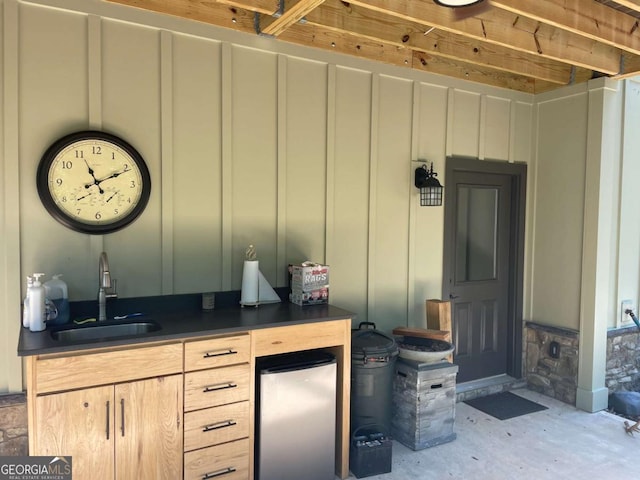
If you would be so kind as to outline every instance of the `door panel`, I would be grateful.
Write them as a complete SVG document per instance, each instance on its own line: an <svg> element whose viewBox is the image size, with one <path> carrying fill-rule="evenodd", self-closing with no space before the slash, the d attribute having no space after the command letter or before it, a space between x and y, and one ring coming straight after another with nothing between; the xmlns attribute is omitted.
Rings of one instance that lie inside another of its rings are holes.
<svg viewBox="0 0 640 480"><path fill-rule="evenodd" d="M112 479L114 474L114 435L113 412L113 386L104 386L48 395L38 396L36 400L38 416L36 427L36 451L30 455L72 457L73 480Z"/></svg>
<svg viewBox="0 0 640 480"><path fill-rule="evenodd" d="M507 175L482 173L455 172L452 179L448 177L449 200L453 203L447 214L450 237L445 244L445 281L452 304L452 326L456 347L453 360L459 365L458 381L462 382L507 373L510 258L511 252L511 178Z"/></svg>
<svg viewBox="0 0 640 480"><path fill-rule="evenodd" d="M115 385L116 408L116 456L117 460L116 479L139 479L148 478L170 480L182 477L183 440L182 420L183 416L183 375L173 375Z"/></svg>

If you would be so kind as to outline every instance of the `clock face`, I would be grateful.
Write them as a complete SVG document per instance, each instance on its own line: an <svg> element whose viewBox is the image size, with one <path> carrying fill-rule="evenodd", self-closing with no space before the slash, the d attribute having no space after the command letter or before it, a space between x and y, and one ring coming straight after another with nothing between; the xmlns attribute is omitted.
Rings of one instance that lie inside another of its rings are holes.
<svg viewBox="0 0 640 480"><path fill-rule="evenodd" d="M88 131L70 134L56 141L44 154L39 165L37 176L38 191L43 204L52 216L69 228L86 233L101 234L113 232L126 226L136 219L143 211L148 201L150 192L150 176L144 160L134 148L122 139L104 132Z"/></svg>

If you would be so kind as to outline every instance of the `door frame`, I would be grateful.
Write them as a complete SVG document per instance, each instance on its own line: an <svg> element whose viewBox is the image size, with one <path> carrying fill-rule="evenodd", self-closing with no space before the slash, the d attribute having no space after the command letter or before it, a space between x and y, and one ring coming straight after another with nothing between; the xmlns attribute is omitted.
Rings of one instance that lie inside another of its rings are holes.
<svg viewBox="0 0 640 480"><path fill-rule="evenodd" d="M448 182L450 187L444 189L444 245L453 245L454 206L456 190L451 182L455 172L508 175L511 179L512 192L511 197L511 218L509 275L507 343L507 375L516 378L523 378L523 312L524 268L527 164L521 163L510 163L505 161L481 160L475 158L450 156L446 158L445 177L445 188ZM442 298L448 299L451 292L449 279L452 273L450 272L453 259L451 255L452 250L443 251L443 267Z"/></svg>

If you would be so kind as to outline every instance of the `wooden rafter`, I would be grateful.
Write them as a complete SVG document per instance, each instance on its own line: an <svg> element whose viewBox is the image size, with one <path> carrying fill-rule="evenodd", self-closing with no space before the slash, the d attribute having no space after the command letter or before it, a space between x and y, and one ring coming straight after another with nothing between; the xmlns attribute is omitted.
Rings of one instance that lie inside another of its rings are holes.
<svg viewBox="0 0 640 480"><path fill-rule="evenodd" d="M519 15L524 15L530 18L597 41L640 55L640 32L637 19L597 2L585 2L581 0L565 0L561 3L551 0L540 0L525 2L518 0L491 0L493 5Z"/></svg>
<svg viewBox="0 0 640 480"><path fill-rule="evenodd" d="M383 41L432 55L460 61L470 64L479 65L560 84L568 84L572 73L570 65L523 52L514 51L504 46L486 43L460 35L441 32L437 27L430 27L412 22L407 22L355 5L346 5L339 0L326 0L326 2L307 16L307 23L331 29L339 33L350 33L372 40Z"/></svg>
<svg viewBox="0 0 640 480"><path fill-rule="evenodd" d="M279 36L289 27L300 20L311 11L323 3L325 0L283 0L284 10L277 16L267 16L263 14L259 14L259 33L275 36Z"/></svg>
<svg viewBox="0 0 640 480"><path fill-rule="evenodd" d="M504 46L519 51L538 55L551 59L612 75L619 72L620 54L618 49L560 29L496 8L491 8L482 12L479 16L459 20L451 9L443 8L431 1L415 0L408 0L401 2L390 0L353 0L349 3L393 15L408 21L428 25L437 25L441 30Z"/></svg>
<svg viewBox="0 0 640 480"><path fill-rule="evenodd" d="M596 75L608 75L614 78L624 78L640 74L640 23L637 16L625 12L640 12L640 0L615 0L620 7L612 8L612 1L584 0L491 0L489 7L476 12L474 16L457 15L455 11L437 5L431 0L282 0L241 0L104 0L185 18L251 34L262 33L275 37L279 40L356 56L363 58L521 91L535 93L554 89L561 85L584 82Z"/></svg>
<svg viewBox="0 0 640 480"><path fill-rule="evenodd" d="M622 6L634 11L639 12L640 12L640 0L616 0L616 3L620 4Z"/></svg>

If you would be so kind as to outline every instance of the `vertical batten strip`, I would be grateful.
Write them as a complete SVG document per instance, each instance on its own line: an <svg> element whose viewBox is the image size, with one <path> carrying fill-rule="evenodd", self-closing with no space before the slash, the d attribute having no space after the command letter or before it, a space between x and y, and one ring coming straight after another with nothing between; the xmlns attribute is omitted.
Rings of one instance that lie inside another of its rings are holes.
<svg viewBox="0 0 640 480"><path fill-rule="evenodd" d="M100 130L102 126L102 59L101 55L102 49L102 42L101 19L98 15L90 14L87 19L88 23L88 40L87 51L88 57L87 61L88 71L88 88L89 124L92 129Z"/></svg>
<svg viewBox="0 0 640 480"><path fill-rule="evenodd" d="M369 199L368 252L367 300L367 311L366 318L374 322L376 318L375 297L376 261L376 234L377 192L378 146L379 115L380 107L379 102L380 82L380 78L378 74L372 75L371 104L370 142Z"/></svg>
<svg viewBox="0 0 640 480"><path fill-rule="evenodd" d="M478 157L481 161L485 159L486 143L486 137L487 133L486 130L487 108L487 98L485 94L481 94L480 97L480 116L478 136L478 143L477 145Z"/></svg>
<svg viewBox="0 0 640 480"><path fill-rule="evenodd" d="M276 279L277 285L286 285L286 272L284 268L279 268L286 263L286 257L287 202L287 119L287 57L283 55L278 55L277 98L277 179L276 234Z"/></svg>
<svg viewBox="0 0 640 480"><path fill-rule="evenodd" d="M515 142L514 140L517 134L517 102L513 100L509 100L509 130L508 143L509 141L508 150L508 162L513 164L516 160Z"/></svg>
<svg viewBox="0 0 640 480"><path fill-rule="evenodd" d="M4 2L0 7L4 7L2 14L3 77L2 92L0 96L4 114L0 124L2 128L3 150L0 160L0 183L3 194L0 203L2 210L0 217L2 227L0 243L2 258L0 263L0 306L1 304L0 324L5 332L1 343L4 358L0 363L3 367L3 372L0 378L0 391L17 392L22 391L22 362L15 352L21 326L20 301L15 301L21 297L20 248L20 209L15 207L19 204L19 132L18 128L19 110L19 13L18 2Z"/></svg>
<svg viewBox="0 0 640 480"><path fill-rule="evenodd" d="M411 157L407 165L410 170L409 181L409 207L408 258L407 281L407 317L408 321L412 320L415 325L420 325L417 321L417 312L415 312L415 284L416 276L415 272L416 252L416 230L417 204L414 198L414 175L413 170L419 165L413 162L418 159L419 149L420 101L420 84L414 81L412 84L413 92L412 115L411 150Z"/></svg>
<svg viewBox="0 0 640 480"><path fill-rule="evenodd" d="M94 14L89 14L87 20L87 66L88 70L87 75L88 109L88 120L89 128L101 131L103 122L102 99L102 18ZM88 235L89 249L87 263L86 262L87 273L85 278L96 278L97 282L98 273L97 269L98 259L101 253L105 248L103 235Z"/></svg>
<svg viewBox="0 0 640 480"><path fill-rule="evenodd" d="M328 66L327 75L327 103L326 138L326 179L325 183L326 187L325 208L325 263L331 265L335 247L335 180L336 118L336 66L332 64Z"/></svg>
<svg viewBox="0 0 640 480"><path fill-rule="evenodd" d="M453 155L453 130L454 121L453 114L454 116L455 89L451 88L448 88L447 102L446 121L445 158Z"/></svg>
<svg viewBox="0 0 640 480"><path fill-rule="evenodd" d="M232 56L231 45L225 41L222 45L221 67L221 103L222 107L221 136L221 174L222 210L221 214L222 224L221 242L222 248L222 280L221 285L223 291L231 290L232 282L232 257L233 253L232 236L233 231L232 218L233 210L231 189L233 178L232 162L233 158L232 139L232 97L233 93Z"/></svg>
<svg viewBox="0 0 640 480"><path fill-rule="evenodd" d="M174 237L173 226L174 209L173 201L174 197L173 178L173 51L172 34L163 29L160 33L160 98L161 136L160 140L161 154L161 177L160 182L162 191L161 202L161 283L162 296L174 293L173 242Z"/></svg>

